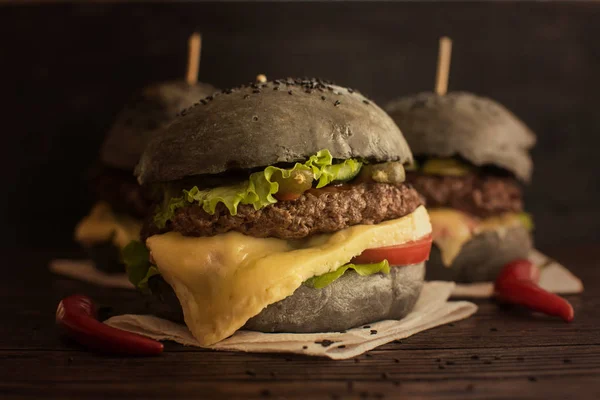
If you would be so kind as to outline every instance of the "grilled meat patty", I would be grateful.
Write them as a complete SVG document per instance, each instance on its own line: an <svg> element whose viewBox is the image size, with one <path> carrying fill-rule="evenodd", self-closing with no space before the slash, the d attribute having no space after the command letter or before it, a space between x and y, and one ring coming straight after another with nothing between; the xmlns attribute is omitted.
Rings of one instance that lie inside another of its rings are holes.
<svg viewBox="0 0 600 400"><path fill-rule="evenodd" d="M429 175L416 172L407 172L407 181L425 198L428 208L443 207L456 209L481 218L485 218L507 212L521 212L523 208L522 195L520 187L514 178L485 175L471 174L459 177Z"/></svg>
<svg viewBox="0 0 600 400"><path fill-rule="evenodd" d="M218 205L213 215L206 213L200 205L191 205L177 210L173 218L163 230L158 230L150 217L141 232L143 241L154 234L175 231L187 236L211 236L233 231L256 237L273 237L285 239L298 239L321 233L332 233L354 225L363 224L375 224L388 220L402 217L409 214L424 203L422 197L408 184L361 183L326 187L321 189L312 189L304 193L299 199L290 201L281 201L258 210L249 205L240 205L236 216L231 215L223 204Z"/></svg>

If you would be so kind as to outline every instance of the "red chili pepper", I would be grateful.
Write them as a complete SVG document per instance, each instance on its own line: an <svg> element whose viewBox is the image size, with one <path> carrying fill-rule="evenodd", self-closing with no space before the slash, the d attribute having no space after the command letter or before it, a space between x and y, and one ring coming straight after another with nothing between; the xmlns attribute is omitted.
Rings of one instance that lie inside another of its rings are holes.
<svg viewBox="0 0 600 400"><path fill-rule="evenodd" d="M93 302L89 297L82 295L73 295L63 299L59 304L56 313L56 323L72 338L79 343L91 349L114 354L145 356L157 355L161 353L164 347L162 343L145 337L109 326L97 320L96 308Z"/></svg>
<svg viewBox="0 0 600 400"><path fill-rule="evenodd" d="M548 315L560 317L567 322L573 321L574 315L574 311L570 303L565 299L555 294L548 292L537 285L539 279L540 273L539 269L527 260L515 260L505 266L497 278L495 284L495 293L498 300L505 302L524 306L534 311L541 312Z"/></svg>
<svg viewBox="0 0 600 400"><path fill-rule="evenodd" d="M521 259L517 259L505 265L496 279L496 285L500 284L507 281L522 280L538 283L540 276L540 269L528 260Z"/></svg>

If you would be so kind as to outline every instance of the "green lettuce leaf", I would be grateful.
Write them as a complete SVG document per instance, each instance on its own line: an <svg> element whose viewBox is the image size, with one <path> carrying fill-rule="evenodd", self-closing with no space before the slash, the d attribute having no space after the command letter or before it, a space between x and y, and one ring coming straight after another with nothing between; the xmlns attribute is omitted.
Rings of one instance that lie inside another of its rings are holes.
<svg viewBox="0 0 600 400"><path fill-rule="evenodd" d="M168 202L164 208L157 206L153 220L156 226L160 228L164 228L167 222L174 214L176 210L185 206L189 203L182 197L171 197Z"/></svg>
<svg viewBox="0 0 600 400"><path fill-rule="evenodd" d="M352 179L358 174L363 163L354 159L349 159L337 164L333 164L333 158L329 150L321 150L311 157L304 163L296 163L292 168L284 169L272 166L267 167L262 171L251 174L248 180L236 185L219 187L211 189L201 190L195 186L189 190L184 190L182 196L169 199L166 205L157 211L154 217L154 222L159 228L163 228L172 217L177 209L193 203L201 205L206 212L212 215L219 203L223 203L232 215L236 215L238 204L244 204L251 205L257 210L278 201L272 196L279 191L279 184L271 179L275 172L280 172L283 178L289 178L293 172L301 170L309 171L313 173L314 180L318 180L317 189L336 181L346 181Z"/></svg>
<svg viewBox="0 0 600 400"><path fill-rule="evenodd" d="M378 263L368 264L346 264L334 271L318 276L312 277L303 283L315 289L321 289L332 283L344 274L348 269L352 269L361 276L368 276L379 272L389 274L390 270L389 262L386 259Z"/></svg>
<svg viewBox="0 0 600 400"><path fill-rule="evenodd" d="M359 172L363 164L363 163L354 159L346 159L342 163L325 166L321 169L316 188L321 188L333 182L348 181L354 178Z"/></svg>
<svg viewBox="0 0 600 400"><path fill-rule="evenodd" d="M143 244L138 241L132 241L122 249L121 254L122 260L125 265L129 280L138 289L145 293L149 293L148 280L152 276L160 274L157 268L149 262L149 251Z"/></svg>

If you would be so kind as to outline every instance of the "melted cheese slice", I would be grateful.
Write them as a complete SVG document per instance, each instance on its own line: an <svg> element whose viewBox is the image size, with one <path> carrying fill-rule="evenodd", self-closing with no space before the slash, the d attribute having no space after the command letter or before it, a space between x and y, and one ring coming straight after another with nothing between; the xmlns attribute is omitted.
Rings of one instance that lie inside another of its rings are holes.
<svg viewBox="0 0 600 400"><path fill-rule="evenodd" d="M201 345L210 345L228 337L243 326L247 320L258 314L267 306L291 295L303 282L312 277L336 270L366 249L399 244L418 239L432 232L427 210L421 206L408 216L375 225L358 225L330 234L318 235L306 240L295 241L272 238L256 238L233 232L211 237L187 237L175 232L150 237L146 243L161 274L173 288L181 304L186 324Z"/></svg>
<svg viewBox="0 0 600 400"><path fill-rule="evenodd" d="M142 226L141 222L131 217L122 215L116 215L108 204L103 202L98 202L92 209L89 215L79 222L75 230L75 240L85 245L93 245L94 243L105 242L111 240L116 247L123 249L131 240L139 240L140 231Z"/></svg>
<svg viewBox="0 0 600 400"><path fill-rule="evenodd" d="M433 240L440 250L442 262L446 267L450 267L452 263L458 255L465 243L469 241L472 237L486 231L497 231L500 235L504 235L508 229L522 224L517 214L509 213L485 219L478 219L462 212L452 209L438 208L440 209L430 209L429 213L433 230L432 234Z"/></svg>

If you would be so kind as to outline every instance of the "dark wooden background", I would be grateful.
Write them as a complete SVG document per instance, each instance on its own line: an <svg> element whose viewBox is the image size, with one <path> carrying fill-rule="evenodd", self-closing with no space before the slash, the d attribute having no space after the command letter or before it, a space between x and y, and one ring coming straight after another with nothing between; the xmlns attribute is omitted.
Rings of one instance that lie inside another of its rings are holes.
<svg viewBox="0 0 600 400"><path fill-rule="evenodd" d="M145 305L140 293L121 289L109 290L54 275L43 267L55 254L55 250L28 252L9 250L3 252L3 264L11 266L13 280L0 279L0 400L145 399L203 399L351 400L368 399L472 400L599 400L600 396L600 273L596 260L600 259L600 246L574 245L551 249L549 253L569 266L586 283L586 291L581 295L567 296L575 310L575 319L570 325L558 319L535 315L518 308L499 307L490 300L478 300L479 310L472 318L425 331L405 339L382 346L354 359L341 361L287 354L257 354L233 352L212 352L165 342L165 354L154 358L134 358L96 354L61 338L52 319L60 298L76 293L84 293L92 297L101 308L101 315L137 312Z"/></svg>
<svg viewBox="0 0 600 400"><path fill-rule="evenodd" d="M273 77L315 75L357 88L382 104L397 96L433 88L438 36L449 35L455 40L449 89L473 91L499 100L523 118L539 135L539 143L534 152L535 170L533 186L527 189L527 208L534 214L537 224L536 240L543 250L564 243L590 242L596 237L600 219L599 151L600 121L598 94L600 87L600 3L333 3L294 4L214 3L192 4L86 4L0 5L0 105L2 148L0 168L4 190L0 219L4 223L0 238L4 246L70 247L73 226L92 204L83 184L83 176L115 114L134 90L154 81L183 78L186 60L186 40L191 31L200 30L204 37L200 78L222 88L251 80L258 72Z"/></svg>

